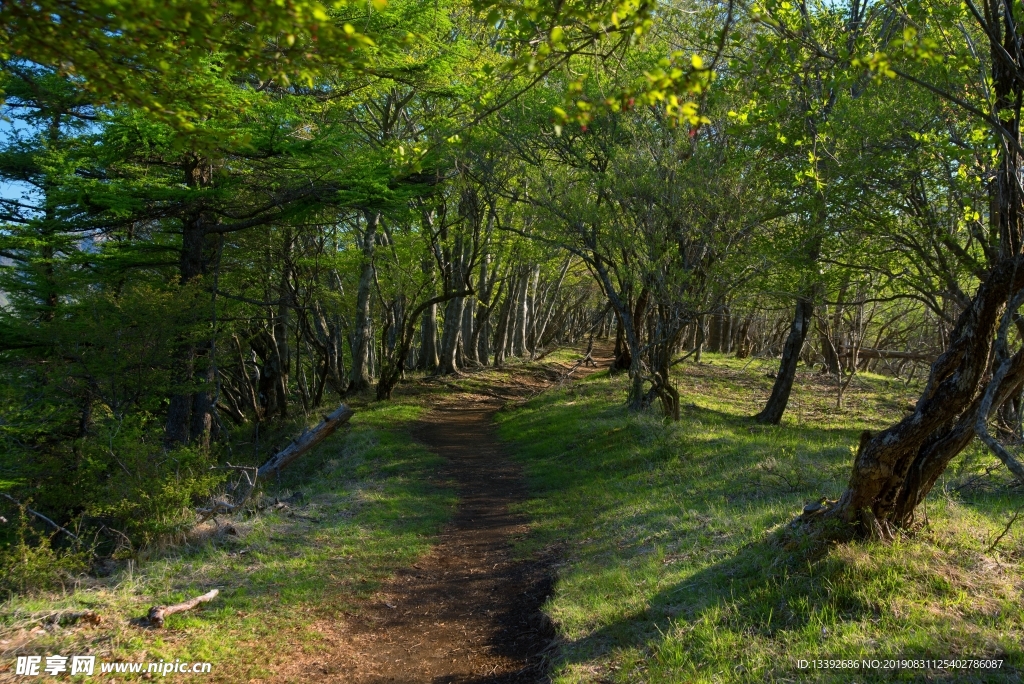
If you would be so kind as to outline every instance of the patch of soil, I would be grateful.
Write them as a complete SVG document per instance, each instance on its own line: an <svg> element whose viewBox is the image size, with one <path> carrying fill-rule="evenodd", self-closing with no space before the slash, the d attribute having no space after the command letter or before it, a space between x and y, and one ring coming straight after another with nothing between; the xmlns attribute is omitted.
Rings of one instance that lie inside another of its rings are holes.
<svg viewBox="0 0 1024 684"><path fill-rule="evenodd" d="M527 494L520 469L499 447L492 416L512 394L524 399L556 381L562 373L523 368L514 381L480 393L448 396L428 414L413 435L448 461L439 477L455 484L460 500L454 517L431 554L399 572L385 584L374 601L345 625L332 624L324 630L330 653L322 653L320 662L310 662L288 679L350 682L358 684L408 683L451 684L530 684L548 681L546 655L555 644L553 627L540 609L553 589L552 556L540 556L522 560L514 556L510 542L528 532L528 519L509 510ZM573 380L592 370L580 367L572 375ZM607 367L608 359L598 359L598 367Z"/></svg>

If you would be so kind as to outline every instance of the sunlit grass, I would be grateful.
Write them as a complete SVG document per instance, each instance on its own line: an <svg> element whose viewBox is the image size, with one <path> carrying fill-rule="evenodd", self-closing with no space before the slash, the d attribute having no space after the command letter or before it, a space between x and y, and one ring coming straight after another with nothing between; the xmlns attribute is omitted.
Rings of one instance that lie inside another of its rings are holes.
<svg viewBox="0 0 1024 684"><path fill-rule="evenodd" d="M390 574L424 554L453 509L454 495L433 477L440 459L412 440L407 429L423 410L409 403L372 404L357 411L350 430L335 435L299 463L267 492L266 504L301 491L303 499L280 511L269 508L241 520L227 521L182 545L144 554L147 558L123 567L106 581L84 578L78 588L65 594L15 598L0 607L0 675L13 664L13 654L91 653L105 659L210 661L217 680L240 681L272 675L286 659L294 658L298 649L317 649L322 637L313 626L320 619L337 619L359 610L360 600L370 596ZM144 615L152 604L173 603L213 589L220 588L220 596L201 610L170 616L163 631L149 631L128 624L128 619ZM61 609L93 609L105 618L102 625L44 632L33 619Z"/></svg>
<svg viewBox="0 0 1024 684"><path fill-rule="evenodd" d="M930 672L933 681L1019 681L1023 665L1024 610L1021 606L1023 534L1012 529L993 552L987 550L1019 504L1000 476L961 495L954 491L993 461L976 448L960 459L927 501L928 527L889 545L872 541L812 550L778 532L808 502L842 493L860 430L879 428L901 417L915 389L881 376L856 377L844 398L844 409L836 409L835 381L802 370L783 426L763 427L748 421L770 393L774 362L742 361L711 355L711 364L678 366L677 382L683 403L682 421L669 425L655 415L635 415L624 411L625 379L601 373L573 387L540 395L524 407L500 414L503 437L512 441L528 472L534 495L524 507L535 521L527 546L559 548L563 560L554 596L545 608L557 625L563 647L555 668L557 682L921 681L924 672L799 670L796 659L986 656L1005 658L1002 671Z"/></svg>

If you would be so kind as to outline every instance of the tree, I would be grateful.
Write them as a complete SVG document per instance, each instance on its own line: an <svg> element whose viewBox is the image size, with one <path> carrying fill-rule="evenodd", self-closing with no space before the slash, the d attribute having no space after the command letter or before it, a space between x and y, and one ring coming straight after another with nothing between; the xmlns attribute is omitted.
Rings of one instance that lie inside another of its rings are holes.
<svg viewBox="0 0 1024 684"><path fill-rule="evenodd" d="M961 8L937 2L898 17L905 27L902 36L891 43L905 62L894 64L886 52L857 46L867 56L856 60L883 75L899 76L924 87L954 105L986 122L990 126L992 150L999 161L990 185L989 232L994 242L978 288L956 320L947 349L931 367L926 388L911 415L874 436L866 435L857 454L849 486L826 517L853 524L846 531L888 536L892 526L912 522L914 511L954 455L964 448L972 436L968 427L983 424L987 416L978 414L983 396L994 397L1010 391L1020 380L1007 369L993 377L986 390L984 380L1001 319L1012 316L1016 294L1024 285L1018 274L1021 259L1019 99L1024 83L1016 75L1024 57L1017 46L1015 9L999 1L986 4L983 10L970 3ZM982 83L964 99L947 88L963 72L934 65L936 38L919 33L921 25L958 48L958 53L946 65L973 64L990 72L991 88ZM972 17L981 35L959 32L958 19ZM990 55L980 56L971 50L970 42L980 37L990 47ZM838 61L841 57L815 45L818 52Z"/></svg>

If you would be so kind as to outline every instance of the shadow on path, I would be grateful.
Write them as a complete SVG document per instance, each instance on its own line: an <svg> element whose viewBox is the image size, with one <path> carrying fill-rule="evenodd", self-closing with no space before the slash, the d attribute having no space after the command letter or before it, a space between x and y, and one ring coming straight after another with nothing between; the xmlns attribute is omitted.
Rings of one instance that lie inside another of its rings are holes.
<svg viewBox="0 0 1024 684"><path fill-rule="evenodd" d="M522 559L514 555L511 542L528 534L528 519L509 510L528 495L519 466L503 453L492 418L503 402L489 395L451 395L424 417L412 435L447 460L437 478L455 488L460 500L454 516L430 555L397 573L358 617L352 618L340 639L334 641L329 664L315 673L317 681L341 681L362 684L404 683L457 684L533 684L548 681L546 653L554 642L554 629L540 608L551 594L553 556L538 556Z"/></svg>

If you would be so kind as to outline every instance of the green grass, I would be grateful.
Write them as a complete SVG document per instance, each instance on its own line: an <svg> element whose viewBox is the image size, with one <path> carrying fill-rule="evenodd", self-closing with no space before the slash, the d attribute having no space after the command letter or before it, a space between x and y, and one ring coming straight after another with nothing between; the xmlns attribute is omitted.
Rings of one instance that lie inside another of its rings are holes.
<svg viewBox="0 0 1024 684"><path fill-rule="evenodd" d="M247 681L276 673L280 665L303 651L316 651L324 641L316 622L359 610L360 601L371 595L385 578L427 552L440 528L450 517L455 501L452 491L433 477L440 459L412 440L407 429L423 409L398 401L358 409L349 431L337 434L294 466L279 483L271 483L268 499L301 491L306 497L287 512L268 509L232 523L236 535L215 528L189 538L186 544L144 554L150 558L124 568L107 580L81 578L77 587L63 594L15 598L0 607L0 679L13 666L13 655L62 653L66 655L90 652L106 660L184 660L212 662L216 680ZM203 593L218 586L221 595L202 609L169 617L164 631L149 631L128 624L128 619L145 615L150 605L172 603ZM61 609L93 609L104 617L104 625L45 632L38 628L38 617Z"/></svg>
<svg viewBox="0 0 1024 684"><path fill-rule="evenodd" d="M898 419L915 394L897 381L869 374L855 379L837 411L834 385L821 375L802 371L783 426L765 428L748 421L770 393L772 362L743 362L712 355L710 364L678 366L677 381L684 408L681 422L668 425L654 415L629 414L623 407L627 379L600 373L572 387L542 394L523 407L499 414L503 438L513 443L527 471L534 495L524 507L535 523L523 552L554 546L562 556L555 593L545 608L557 626L563 646L554 666L556 682L827 682L922 681L924 672L799 670L797 659L992 656L1006 660L999 672L929 672L932 681L1020 681L1024 665L1024 608L1022 602L1023 524L1008 533L993 552L985 552L1020 503L997 473L976 486L962 487L993 460L975 448L956 461L927 502L928 526L894 543L863 542L812 549L781 532L805 503L843 492L860 430L878 428Z"/></svg>

